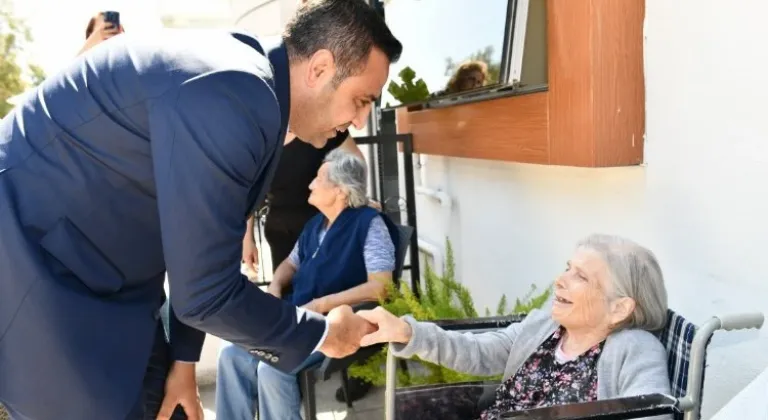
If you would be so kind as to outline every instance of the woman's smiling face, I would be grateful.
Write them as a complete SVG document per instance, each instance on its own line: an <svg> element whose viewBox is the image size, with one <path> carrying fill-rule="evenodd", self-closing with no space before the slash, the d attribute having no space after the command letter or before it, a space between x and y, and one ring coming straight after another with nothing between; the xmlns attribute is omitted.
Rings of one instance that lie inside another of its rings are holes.
<svg viewBox="0 0 768 420"><path fill-rule="evenodd" d="M553 319L568 329L602 328L611 324L612 312L609 296L612 289L611 274L606 264L597 252L583 248L578 248L567 263L567 269L556 279L554 291L555 297L552 312Z"/></svg>

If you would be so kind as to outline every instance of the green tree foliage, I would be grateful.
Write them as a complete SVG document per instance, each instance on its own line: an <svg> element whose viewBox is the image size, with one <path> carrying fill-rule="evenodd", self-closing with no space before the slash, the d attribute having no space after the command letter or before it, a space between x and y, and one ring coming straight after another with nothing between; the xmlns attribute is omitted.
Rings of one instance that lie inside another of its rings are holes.
<svg viewBox="0 0 768 420"><path fill-rule="evenodd" d="M33 64L22 64L19 55L27 45L32 42L32 37L29 29L24 22L14 16L12 12L13 8L8 0L0 0L0 117L4 116L14 107L7 102L9 98L22 93L27 89L41 83L45 76L43 71L40 67Z"/></svg>
<svg viewBox="0 0 768 420"><path fill-rule="evenodd" d="M399 316L409 314L419 321L477 318L478 314L471 295L467 288L455 279L455 265L452 247L450 241L446 241L446 264L443 276L438 276L427 263L425 267L424 287L418 300L412 291L404 282L398 289L393 285L389 286L387 300L380 302L383 307L392 313ZM415 359L420 364L424 367L425 374L398 372L398 383L402 386L443 383L451 383L480 380L500 380L496 377L480 377L459 373L447 368ZM386 360L388 346L384 346L381 352L370 358L365 362L354 365L349 368L349 375L365 379L376 385L382 385L387 381L382 368ZM537 295L534 285L531 290L523 300L516 299L515 305L510 311L507 307L507 298L503 294L497 307L496 315L507 315L517 313L527 313L536 308L540 308L551 295L550 287ZM485 315L490 316L488 309Z"/></svg>

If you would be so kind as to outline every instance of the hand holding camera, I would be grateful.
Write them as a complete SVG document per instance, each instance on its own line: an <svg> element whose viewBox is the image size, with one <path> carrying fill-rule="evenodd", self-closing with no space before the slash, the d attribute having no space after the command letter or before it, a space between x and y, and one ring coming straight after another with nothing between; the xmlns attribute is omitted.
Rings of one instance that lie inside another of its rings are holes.
<svg viewBox="0 0 768 420"><path fill-rule="evenodd" d="M120 23L120 16L119 12L113 11L104 11L91 19L86 30L86 42L80 53L84 52L104 41L114 36L124 32L124 28Z"/></svg>

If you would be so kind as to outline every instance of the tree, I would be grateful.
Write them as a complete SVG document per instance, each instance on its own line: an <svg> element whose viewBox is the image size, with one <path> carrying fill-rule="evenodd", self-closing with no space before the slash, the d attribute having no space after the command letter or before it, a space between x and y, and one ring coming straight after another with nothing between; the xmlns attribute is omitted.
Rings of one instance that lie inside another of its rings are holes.
<svg viewBox="0 0 768 420"><path fill-rule="evenodd" d="M24 22L13 15L12 6L8 0L0 0L0 118L4 116L14 107L7 102L9 98L22 93L27 89L35 86L44 80L45 74L40 67L33 64L24 63L19 57L25 46L32 42L32 37L29 29Z"/></svg>
<svg viewBox="0 0 768 420"><path fill-rule="evenodd" d="M493 46L488 46L483 49L477 51L461 61L455 62L450 57L446 58L446 66L445 75L450 76L457 70L460 65L466 61L481 61L487 64L489 77L485 84L493 84L498 83L500 76L501 65L500 61L493 61L493 54L494 50Z"/></svg>

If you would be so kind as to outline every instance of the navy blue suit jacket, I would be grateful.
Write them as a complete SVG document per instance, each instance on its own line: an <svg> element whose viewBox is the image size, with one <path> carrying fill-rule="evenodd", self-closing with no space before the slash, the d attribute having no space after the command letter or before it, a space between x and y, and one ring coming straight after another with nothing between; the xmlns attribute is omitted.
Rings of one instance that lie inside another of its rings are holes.
<svg viewBox="0 0 768 420"><path fill-rule="evenodd" d="M241 345L266 362L288 372L301 363L317 345L325 331L325 320L260 291L240 273L241 245L247 216L263 197L279 159L289 116L289 74L287 55L282 44L269 47L246 35L220 31L168 30L148 38L125 33L99 45L44 82L0 122L0 401L32 419L123 419L138 398L164 295L164 274L168 273L171 306L170 343L175 360L197 361L206 332Z"/></svg>

